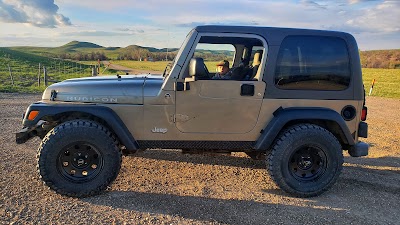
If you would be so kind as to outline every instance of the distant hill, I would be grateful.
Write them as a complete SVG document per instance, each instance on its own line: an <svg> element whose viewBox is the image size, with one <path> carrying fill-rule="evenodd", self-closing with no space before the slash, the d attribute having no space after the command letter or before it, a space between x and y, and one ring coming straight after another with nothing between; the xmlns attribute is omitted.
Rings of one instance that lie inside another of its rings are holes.
<svg viewBox="0 0 400 225"><path fill-rule="evenodd" d="M78 60L91 60L95 59L97 60L100 56L101 60L108 59L120 59L137 60L147 58L149 57L155 60L166 60L164 59L172 60L176 52L180 49L174 48L169 49L165 48L159 49L151 47L145 47L137 45L130 45L126 47L104 47L100 45L89 42L72 41L64 45L57 47L32 47L28 46L10 47L10 49L22 52L53 58L58 58Z"/></svg>
<svg viewBox="0 0 400 225"><path fill-rule="evenodd" d="M91 48L93 49L104 48L104 47L93 43L87 42L72 41L62 46L56 48L60 49L64 49L66 51L73 51L82 48L87 48L87 49Z"/></svg>
<svg viewBox="0 0 400 225"><path fill-rule="evenodd" d="M119 47L107 47L103 49L107 50L117 50L121 48Z"/></svg>
<svg viewBox="0 0 400 225"><path fill-rule="evenodd" d="M105 47L89 42L73 41L58 47L31 47L27 46L19 47L10 47L10 49L26 53L53 58L57 58L77 60L117 59L122 60L140 60L149 59L157 61L160 60L172 60L175 56L179 48L161 48L147 47L136 45L130 45L126 47ZM396 49L394 50L384 50L360 51L360 56L363 69L364 68L395 68L400 69L400 49ZM226 56L230 57L234 55L232 51L216 50L196 50L196 56L210 58L213 60L220 60L221 57Z"/></svg>
<svg viewBox="0 0 400 225"><path fill-rule="evenodd" d="M400 49L396 49L394 50L382 50L362 51L360 52L360 56L363 69L364 68L383 68L396 69L400 69Z"/></svg>
<svg viewBox="0 0 400 225"><path fill-rule="evenodd" d="M171 52L177 51L180 49L176 48L167 48L169 49L165 48L159 49L151 47L145 47L137 45L130 45L124 48L121 48L121 50L140 50L138 49L144 50L148 50L150 52L168 52L166 51Z"/></svg>

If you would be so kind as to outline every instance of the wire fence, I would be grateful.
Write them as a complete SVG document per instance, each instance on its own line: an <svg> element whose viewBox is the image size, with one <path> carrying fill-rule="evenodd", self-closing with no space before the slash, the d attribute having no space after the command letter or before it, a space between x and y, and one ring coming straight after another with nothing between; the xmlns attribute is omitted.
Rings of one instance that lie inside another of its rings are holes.
<svg viewBox="0 0 400 225"><path fill-rule="evenodd" d="M46 86L50 83L58 82L66 79L78 77L97 75L98 67L97 65L87 65L76 62L61 60L50 60L42 63L32 64L33 63L27 64L22 63L19 61L15 61L9 60L9 62L1 62L0 67L0 73L1 83L4 85L8 85L25 87L30 86L39 86L43 85Z"/></svg>

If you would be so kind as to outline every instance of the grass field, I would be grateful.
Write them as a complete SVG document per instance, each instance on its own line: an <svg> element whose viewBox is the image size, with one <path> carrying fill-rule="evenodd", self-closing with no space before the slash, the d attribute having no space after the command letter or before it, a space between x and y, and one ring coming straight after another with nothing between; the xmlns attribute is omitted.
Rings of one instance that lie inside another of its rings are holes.
<svg viewBox="0 0 400 225"><path fill-rule="evenodd" d="M38 86L39 64L40 66L40 78L43 82L43 68L45 67L47 72L49 84L50 84L56 81L61 81L69 78L80 77L90 75L91 70L90 66L71 61L55 59L14 50L7 48L0 48L0 92L22 92L29 93L40 92L44 90L43 83L39 88Z"/></svg>
<svg viewBox="0 0 400 225"><path fill-rule="evenodd" d="M400 98L400 69L379 69L365 68L362 69L363 73L363 78L366 94L368 95L373 79L375 79L375 84L372 92L372 96L376 96L392 98Z"/></svg>
<svg viewBox="0 0 400 225"><path fill-rule="evenodd" d="M16 53L6 49L0 49L0 74L0 92L40 92L44 90L44 87L37 87L38 63L40 62L48 68L50 75L50 79L59 81L65 79L77 77L90 76L90 65L96 64L97 62L88 61L84 62L61 61L35 55L24 53ZM365 88L368 95L370 89L372 80L376 80L372 94L372 96L377 96L391 98L400 98L400 69L377 69L363 68L363 79ZM147 61L137 61L111 60L113 64L124 66L129 68L142 70L163 71L168 62L164 61L151 62ZM8 64L13 68L14 78L14 87L11 84L8 68ZM216 62L205 62L210 72L214 72ZM116 71L107 71L108 74L112 74ZM79 66L84 71L77 71ZM12 58L6 56L11 54L13 54Z"/></svg>
<svg viewBox="0 0 400 225"><path fill-rule="evenodd" d="M112 60L111 63L123 66L130 68L142 70L162 71L164 71L165 68L169 62L165 61L158 61L154 62L146 61L137 61L119 60Z"/></svg>
<svg viewBox="0 0 400 225"><path fill-rule="evenodd" d="M376 96L392 98L400 98L400 69L378 69L364 68L363 70L362 68L364 85L367 93L368 94L373 79L376 80L372 94L372 96ZM163 61L153 62L146 62L118 60L113 60L112 63L135 69L159 71L163 71L168 62ZM205 63L210 72L215 72L216 64L217 62L210 61L206 61Z"/></svg>
<svg viewBox="0 0 400 225"><path fill-rule="evenodd" d="M143 70L148 70L152 71L163 72L168 63L171 63L171 61L157 61L153 62L149 61L139 61L119 60L108 60L113 64L120 65L126 67L134 69ZM210 72L215 72L215 70L217 62L215 61L206 61L205 63ZM95 65L99 63L96 61L81 61L80 63L87 65Z"/></svg>

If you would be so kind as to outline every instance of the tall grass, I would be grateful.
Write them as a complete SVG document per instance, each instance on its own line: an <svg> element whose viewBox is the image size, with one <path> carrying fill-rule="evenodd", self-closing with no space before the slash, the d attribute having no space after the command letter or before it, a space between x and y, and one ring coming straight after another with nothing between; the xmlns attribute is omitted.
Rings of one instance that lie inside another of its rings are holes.
<svg viewBox="0 0 400 225"><path fill-rule="evenodd" d="M43 68L46 68L49 83L60 81L70 78L86 76L90 75L91 70L90 66L85 65L75 62L50 58L12 50L8 48L0 48L0 91L5 92L39 92L43 90L43 87L38 87L38 76L43 82ZM40 75L39 72L39 64L40 66ZM9 74L11 69L11 75Z"/></svg>
<svg viewBox="0 0 400 225"><path fill-rule="evenodd" d="M365 89L368 96L373 79L375 79L375 84L372 92L372 96L377 96L391 98L400 98L400 69L381 69L366 68L362 69L363 75L363 80Z"/></svg>

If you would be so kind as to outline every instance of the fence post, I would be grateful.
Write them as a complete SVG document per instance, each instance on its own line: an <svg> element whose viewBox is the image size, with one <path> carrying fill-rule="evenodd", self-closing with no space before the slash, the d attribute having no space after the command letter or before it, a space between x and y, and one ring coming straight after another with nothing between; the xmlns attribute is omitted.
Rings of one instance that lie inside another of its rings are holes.
<svg viewBox="0 0 400 225"><path fill-rule="evenodd" d="M40 83L41 83L40 79L41 73L41 63L39 63L38 73L37 80L38 83L38 87L40 87Z"/></svg>
<svg viewBox="0 0 400 225"><path fill-rule="evenodd" d="M374 80L373 78L371 86L369 93L369 96L371 96L375 82L375 78Z"/></svg>
<svg viewBox="0 0 400 225"><path fill-rule="evenodd" d="M97 68L96 64L93 68L92 66L92 76L97 76Z"/></svg>
<svg viewBox="0 0 400 225"><path fill-rule="evenodd" d="M14 84L12 72L10 65L8 63L8 67L10 75L12 86L14 86Z"/></svg>
<svg viewBox="0 0 400 225"><path fill-rule="evenodd" d="M45 66L43 66L43 70L44 80L44 86L47 87L47 70Z"/></svg>

